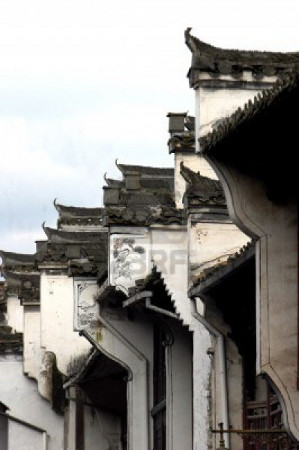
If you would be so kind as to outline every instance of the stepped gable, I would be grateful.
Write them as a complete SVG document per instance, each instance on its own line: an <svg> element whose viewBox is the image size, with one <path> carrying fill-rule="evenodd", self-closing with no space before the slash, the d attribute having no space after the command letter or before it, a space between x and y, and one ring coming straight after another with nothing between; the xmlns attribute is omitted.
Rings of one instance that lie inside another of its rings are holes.
<svg viewBox="0 0 299 450"><path fill-rule="evenodd" d="M56 209L59 214L58 222L57 224L58 228L62 228L64 226L101 226L103 218L104 212L104 208L93 208L81 207L67 206L57 203L55 198L54 205Z"/></svg>
<svg viewBox="0 0 299 450"><path fill-rule="evenodd" d="M137 280L135 282L135 286L129 287L129 299L124 300L123 304L124 306L133 307L139 304L140 300L145 300L145 297L139 294L151 292L151 305L166 311L170 312L175 315L176 313L174 306L172 297L168 289L162 273L154 266L149 274L146 278ZM130 299L134 298L133 302Z"/></svg>
<svg viewBox="0 0 299 450"><path fill-rule="evenodd" d="M183 220L183 211L175 209L174 194L174 169L170 168L161 168L133 165L116 164L122 174L123 179L121 183L111 183L110 179L104 187L104 201L106 208L106 218L105 225L114 224L146 226L155 223L161 223L166 224L177 223L181 224Z"/></svg>
<svg viewBox="0 0 299 450"><path fill-rule="evenodd" d="M282 77L286 74L291 72L295 69L299 62L299 52L290 52L284 53L280 52L260 51L256 51L229 49L219 48L206 43L191 35L191 28L187 28L185 32L185 38L186 44L192 53L192 61L189 73L190 82L192 85L191 76L192 70L197 70L210 73L212 76L227 75L237 78L242 75L242 71L251 71L256 79L262 78L265 76L275 76Z"/></svg>
<svg viewBox="0 0 299 450"><path fill-rule="evenodd" d="M226 209L226 202L224 192L221 184L219 180L215 180L201 175L200 172L195 172L186 166L181 161L180 168L180 172L185 181L189 184L184 195L184 203L187 203L187 207L200 207L204 206L214 207L212 206L222 207Z"/></svg>
<svg viewBox="0 0 299 450"><path fill-rule="evenodd" d="M169 153L182 152L195 153L195 117L189 116L186 114L168 113L167 117L171 118L177 116L183 117L183 123L182 130L178 131L178 130L173 131L170 129L171 136L168 141Z"/></svg>
<svg viewBox="0 0 299 450"><path fill-rule="evenodd" d="M270 109L275 110L279 110L280 104L284 103L289 100L295 91L298 91L299 81L299 75L294 74L282 82L277 82L275 86L271 89L262 91L262 93L257 95L252 102L250 99L243 107L239 107L231 116L222 120L220 124L211 132L199 139L201 153L208 153L216 150L218 144L223 145L226 139L230 137L232 134L236 135L241 132L249 122L253 122L257 123L264 114L264 112Z"/></svg>

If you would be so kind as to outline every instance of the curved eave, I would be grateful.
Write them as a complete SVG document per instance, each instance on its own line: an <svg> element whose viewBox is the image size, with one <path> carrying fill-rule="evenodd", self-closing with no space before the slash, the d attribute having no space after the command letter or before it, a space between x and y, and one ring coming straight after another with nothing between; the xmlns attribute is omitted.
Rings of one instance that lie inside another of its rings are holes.
<svg viewBox="0 0 299 450"><path fill-rule="evenodd" d="M83 207L67 206L59 204L54 201L54 205L60 216L67 217L72 217L76 218L85 217L102 217L104 212L104 208L100 208L96 207L93 208Z"/></svg>
<svg viewBox="0 0 299 450"><path fill-rule="evenodd" d="M120 171L121 171L123 175L134 173L140 174L141 177L151 177L155 178L160 177L173 177L174 175L174 169L172 168L163 168L147 166L121 164L117 162L117 166Z"/></svg>
<svg viewBox="0 0 299 450"><path fill-rule="evenodd" d="M33 268L35 261L35 255L33 254L24 254L0 250L0 255L5 266L32 266Z"/></svg>
<svg viewBox="0 0 299 450"><path fill-rule="evenodd" d="M55 229L48 227L43 227L44 230L49 240L54 243L93 243L102 244L100 243L106 244L108 239L106 231L95 232L85 231L87 232L68 231L64 231Z"/></svg>
<svg viewBox="0 0 299 450"><path fill-rule="evenodd" d="M251 50L229 49L220 48L207 43L191 35L191 28L187 28L185 32L185 40L186 44L192 53L205 54L209 55L218 60L234 61L237 62L244 63L248 62L256 64L265 64L269 63L274 64L282 64L282 65L295 63L299 63L299 52L281 52L269 51Z"/></svg>
<svg viewBox="0 0 299 450"><path fill-rule="evenodd" d="M25 290L29 291L33 289L35 290L39 290L40 278L40 274L38 273L35 274L19 273L7 270L4 270L2 273L7 283L8 291L16 289L20 291L25 291Z"/></svg>

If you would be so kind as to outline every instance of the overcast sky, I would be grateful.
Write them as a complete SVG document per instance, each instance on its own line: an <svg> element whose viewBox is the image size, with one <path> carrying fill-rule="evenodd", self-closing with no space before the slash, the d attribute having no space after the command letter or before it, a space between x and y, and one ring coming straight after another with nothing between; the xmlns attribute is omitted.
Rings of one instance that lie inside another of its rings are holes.
<svg viewBox="0 0 299 450"><path fill-rule="evenodd" d="M167 111L194 111L194 92L189 88L186 76L191 59L190 53L184 42L184 30L190 26L194 35L207 42L221 47L286 51L299 51L299 0L111 0L0 0L0 143L1 161L0 206L0 248L9 251L34 252L34 240L45 237L40 226L44 220L48 226L56 226L56 211L53 205L54 198L64 205L85 206L100 206L102 199L103 173L107 172L109 177L119 177L114 161L119 157L119 162L159 166L173 166L173 159L167 150Z"/></svg>

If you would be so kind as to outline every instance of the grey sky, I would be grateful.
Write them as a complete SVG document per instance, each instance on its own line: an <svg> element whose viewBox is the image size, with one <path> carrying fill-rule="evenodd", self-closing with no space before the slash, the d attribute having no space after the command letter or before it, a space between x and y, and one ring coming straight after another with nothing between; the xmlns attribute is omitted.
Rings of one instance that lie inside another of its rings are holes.
<svg viewBox="0 0 299 450"><path fill-rule="evenodd" d="M251 2L240 0L28 0L0 0L0 149L1 153L0 220L0 248L21 252L34 252L34 240L43 237L41 223L45 220L47 225L54 226L56 217L53 201L56 196L59 202L69 205L98 206L101 202L104 171L110 176L119 176L113 160L118 157L120 162L142 164L172 166L172 157L167 154L167 111L188 111L192 114L194 101L186 76L190 62L190 53L184 42L183 34L186 27L193 26L193 34L209 43L223 47L288 51L299 50L299 31L298 26L299 6L297 0L253 0Z"/></svg>

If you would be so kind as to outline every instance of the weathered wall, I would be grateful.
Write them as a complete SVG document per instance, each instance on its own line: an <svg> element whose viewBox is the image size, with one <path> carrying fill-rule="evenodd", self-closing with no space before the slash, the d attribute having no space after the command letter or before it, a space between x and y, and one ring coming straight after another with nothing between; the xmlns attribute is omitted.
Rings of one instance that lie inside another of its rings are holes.
<svg viewBox="0 0 299 450"><path fill-rule="evenodd" d="M63 450L63 417L56 414L51 408L48 402L39 395L36 382L23 375L22 362L18 357L1 355L0 360L0 397L2 402L9 407L9 414L26 422L28 422L42 429L46 430L49 436L48 443L48 450ZM18 446L13 447L15 450L25 448L27 450L31 447L21 447L21 440L18 440ZM39 450L43 447L32 447L34 450L37 448ZM19 439L20 435L16 434L15 439ZM12 430L11 428L10 439L12 439Z"/></svg>
<svg viewBox="0 0 299 450"><path fill-rule="evenodd" d="M242 232L240 230L234 223L217 223L217 218L213 218L213 214L210 214L210 222L206 221L206 222L201 221L196 223L190 223L189 228L190 237L189 238L189 260L191 275L194 281L200 274L204 270L217 264L225 262L229 256L239 251L242 246L246 245L250 241L249 237Z"/></svg>
<svg viewBox="0 0 299 450"><path fill-rule="evenodd" d="M23 425L10 420L8 428L8 450L42 450L44 447L44 438L43 433L34 430L27 427Z"/></svg>
<svg viewBox="0 0 299 450"><path fill-rule="evenodd" d="M79 336L73 329L74 307L73 284L73 279L65 275L47 275L44 271L41 275L41 346L56 355L58 369L66 375L70 361L77 356L88 352L91 347L87 340Z"/></svg>
<svg viewBox="0 0 299 450"><path fill-rule="evenodd" d="M12 327L13 331L19 332L23 332L24 325L23 322L23 312L24 308L20 303L20 299L16 296L18 295L8 295L7 298L7 325Z"/></svg>
<svg viewBox="0 0 299 450"><path fill-rule="evenodd" d="M225 181L230 187L229 196L229 203L236 222L253 235L259 237L256 260L257 268L257 370L268 374L283 398L291 431L299 440L299 394L296 383L297 371L298 299L298 285L297 206L291 203L281 206L269 201L266 195L262 184L221 165L220 169Z"/></svg>
<svg viewBox="0 0 299 450"><path fill-rule="evenodd" d="M120 450L121 426L120 419L115 415L86 406L84 408L84 430L85 448L89 450Z"/></svg>
<svg viewBox="0 0 299 450"><path fill-rule="evenodd" d="M175 227L162 229L156 228L152 228L151 232L152 252L152 259L161 273L165 281L166 286L172 298L176 312L179 314L184 324L190 326L193 321L191 313L191 307L187 292L188 288L188 239L186 227Z"/></svg>
<svg viewBox="0 0 299 450"><path fill-rule="evenodd" d="M168 423L168 440L173 442L168 447L173 450L192 449L193 434L192 429L193 416L192 418L192 393L193 389L192 372L192 335L187 330L182 328L180 323L176 323L171 326L175 337L173 345L168 350L168 365L171 365L171 373L168 372L168 388L172 391L167 393L172 400L172 410L170 411L172 418L172 423ZM168 414L169 422L171 421Z"/></svg>
<svg viewBox="0 0 299 450"><path fill-rule="evenodd" d="M196 145L198 150L198 138L212 131L213 126L217 125L217 121L229 116L239 107L243 107L247 101L254 98L261 90L269 88L275 83L276 77L264 77L261 83L253 78L252 73L244 71L242 75L237 81L229 75L222 75L218 77L216 82L208 73L201 73L200 76L199 86L196 90ZM244 82L243 86L239 87L242 82Z"/></svg>
<svg viewBox="0 0 299 450"><path fill-rule="evenodd" d="M39 375L42 353L40 339L40 306L24 306L24 333L23 346L24 344L23 353L24 360L23 365L24 373L28 374L28 376L33 378L38 379Z"/></svg>
<svg viewBox="0 0 299 450"><path fill-rule="evenodd" d="M97 326L89 327L84 330L94 342L95 346L106 355L127 368L128 372L128 383L127 387L128 409L129 418L128 425L128 448L131 450L137 448L141 448L145 450L150 449L152 444L150 433L150 421L149 412L152 405L152 386L153 382L152 375L152 354L153 338L152 323L148 321L143 313L135 313L129 318L125 309L109 307L107 304L103 306L100 301L100 313Z"/></svg>
<svg viewBox="0 0 299 450"><path fill-rule="evenodd" d="M212 344L211 343L211 337L208 331L200 324L193 334L193 431L194 441L193 450L207 450L210 440L209 431L212 421L213 414L212 407L211 390L213 386L211 380L212 373L211 372L212 368L211 359L207 353Z"/></svg>

